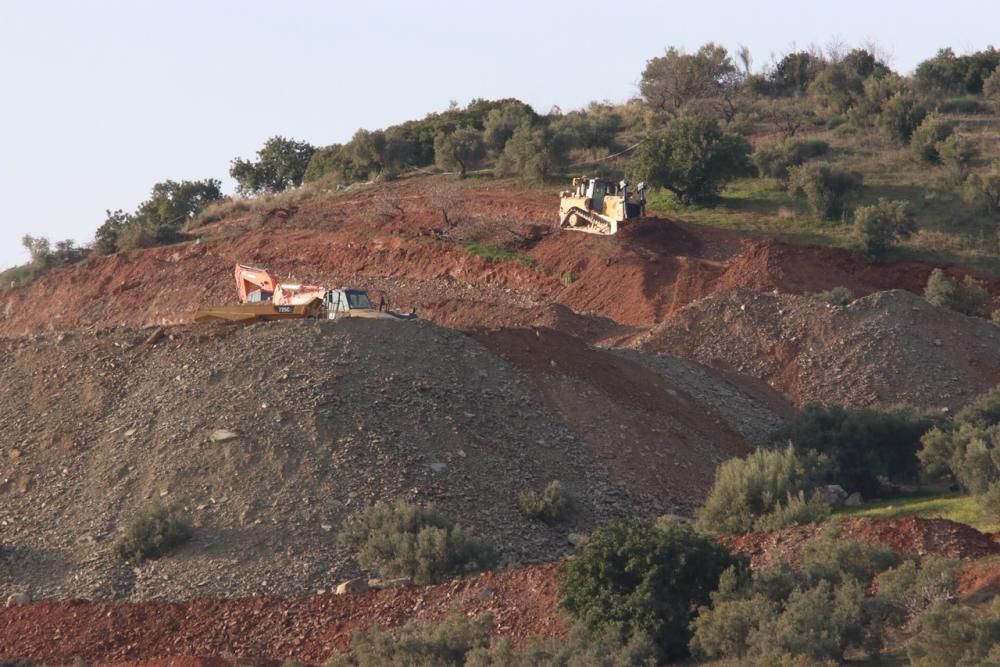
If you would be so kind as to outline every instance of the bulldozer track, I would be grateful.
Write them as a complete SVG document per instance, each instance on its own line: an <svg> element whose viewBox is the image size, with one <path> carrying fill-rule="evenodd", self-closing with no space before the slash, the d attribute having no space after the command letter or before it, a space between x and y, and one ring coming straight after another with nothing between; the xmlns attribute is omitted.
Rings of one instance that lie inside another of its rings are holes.
<svg viewBox="0 0 1000 667"><path fill-rule="evenodd" d="M560 228L576 231L580 231L605 235L609 235L613 234L617 231L616 227L596 214L578 207L571 207L560 221ZM573 215L577 215L579 219L586 221L587 225L571 225L570 220Z"/></svg>

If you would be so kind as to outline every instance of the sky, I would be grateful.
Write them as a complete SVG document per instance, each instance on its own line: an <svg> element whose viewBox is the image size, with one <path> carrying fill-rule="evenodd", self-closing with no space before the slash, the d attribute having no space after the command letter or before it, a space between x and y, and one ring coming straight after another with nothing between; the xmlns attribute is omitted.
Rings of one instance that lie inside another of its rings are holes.
<svg viewBox="0 0 1000 667"><path fill-rule="evenodd" d="M952 0L925 11L928 0L841 0L837 3L745 1L684 2L640 0L625 3L521 1L295 1L0 0L0 269L27 261L20 241L24 234L89 243L108 209L134 210L157 181L217 178L232 192L228 169L233 157L252 158L267 138L278 134L320 146L348 140L359 127L374 129L446 109L452 99L463 105L475 98L517 97L544 113L555 104L568 111L594 100L624 101L637 94L637 83L646 61L673 45L691 52L711 40L733 51L740 45L749 46L758 70L789 50L811 46L878 44L897 71L907 72L945 45L961 52L980 50L1000 38L1000 3L993 0Z"/></svg>

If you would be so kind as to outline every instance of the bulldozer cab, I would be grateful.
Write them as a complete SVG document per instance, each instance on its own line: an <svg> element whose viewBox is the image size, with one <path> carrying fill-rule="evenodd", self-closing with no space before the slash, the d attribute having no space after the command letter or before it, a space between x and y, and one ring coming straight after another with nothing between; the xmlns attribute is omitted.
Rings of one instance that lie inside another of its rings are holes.
<svg viewBox="0 0 1000 667"><path fill-rule="evenodd" d="M330 319L334 319L338 316L349 316L352 311L374 311L374 306L367 292L359 289L332 289L327 291L324 300Z"/></svg>

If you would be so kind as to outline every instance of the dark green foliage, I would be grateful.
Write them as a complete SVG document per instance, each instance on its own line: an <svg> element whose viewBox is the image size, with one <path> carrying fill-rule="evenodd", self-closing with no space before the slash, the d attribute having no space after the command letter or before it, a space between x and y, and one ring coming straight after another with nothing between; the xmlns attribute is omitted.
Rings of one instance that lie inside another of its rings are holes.
<svg viewBox="0 0 1000 667"><path fill-rule="evenodd" d="M918 126L922 123L927 114L926 108L911 94L900 90L886 101L878 118L878 125L886 136L900 144L907 144Z"/></svg>
<svg viewBox="0 0 1000 667"><path fill-rule="evenodd" d="M996 598L989 613L981 615L968 606L943 601L938 603L919 617L917 629L907 647L907 654L913 667L984 667L1000 665L1000 598Z"/></svg>
<svg viewBox="0 0 1000 667"><path fill-rule="evenodd" d="M572 514L574 502L572 498L557 479L547 483L542 495L533 490L526 490L519 497L519 506L522 512L530 517L542 520L546 523L552 524L568 520Z"/></svg>
<svg viewBox="0 0 1000 667"><path fill-rule="evenodd" d="M753 153L753 161L760 176L785 180L788 176L789 167L801 165L810 159L827 154L829 150L829 144L825 141L813 139L794 140L788 139L773 145L759 148Z"/></svg>
<svg viewBox="0 0 1000 667"><path fill-rule="evenodd" d="M909 238L916 230L916 223L909 206L909 201L890 201L880 198L876 204L857 208L854 213L855 232L861 241L869 255L876 256L884 254L897 240Z"/></svg>
<svg viewBox="0 0 1000 667"><path fill-rule="evenodd" d="M1000 479L990 483L985 492L981 495L979 500L984 508L994 517L1000 517Z"/></svg>
<svg viewBox="0 0 1000 667"><path fill-rule="evenodd" d="M878 578L878 598L890 605L902 620L909 620L937 601L954 599L957 591L957 578L960 562L930 554L923 557L919 565L912 560L908 560L893 568L882 572Z"/></svg>
<svg viewBox="0 0 1000 667"><path fill-rule="evenodd" d="M338 536L341 544L353 550L359 563L366 568L376 568L384 577L408 577L418 584L435 583L447 577L465 572L493 567L498 559L495 549L431 507L423 508L400 501L394 505L380 502L348 520Z"/></svg>
<svg viewBox="0 0 1000 667"><path fill-rule="evenodd" d="M1000 52L992 47L985 50L957 57L951 48L940 49L935 56L920 63L915 71L914 80L919 90L925 94L940 97L964 94L980 94L983 90L984 82L1000 64Z"/></svg>
<svg viewBox="0 0 1000 667"><path fill-rule="evenodd" d="M988 78L984 80L983 95L987 100L995 101L1000 100L1000 66L998 66Z"/></svg>
<svg viewBox="0 0 1000 667"><path fill-rule="evenodd" d="M661 658L684 655L690 636L689 624L695 607L708 603L710 593L717 586L721 573L734 562L731 555L712 540L694 531L691 527L671 522L642 519L618 520L593 532L579 556L567 562L560 586L561 603L570 616L592 632L615 631L624 641L642 634L653 639Z"/></svg>
<svg viewBox="0 0 1000 667"><path fill-rule="evenodd" d="M846 651L853 648L876 654L880 646L882 630L888 619L883 610L885 602L866 597L866 590L871 578L900 561L898 555L890 549L841 539L835 531L829 531L805 547L803 569L796 571L783 564L751 573L731 568L721 576L719 588L711 595L711 605L699 609L693 624L692 652L700 656L746 660L751 664L782 664L797 657L817 661L842 659Z"/></svg>
<svg viewBox="0 0 1000 667"><path fill-rule="evenodd" d="M495 155L499 156L517 128L527 121L528 125L537 123L538 117L531 107L519 102L504 104L489 111L484 120L484 127L483 138L486 145Z"/></svg>
<svg viewBox="0 0 1000 667"><path fill-rule="evenodd" d="M989 171L984 173L972 173L965 182L963 190L963 196L967 201L986 213L994 213L1000 210L1000 159L993 162Z"/></svg>
<svg viewBox="0 0 1000 667"><path fill-rule="evenodd" d="M982 114L989 113L990 109L980 98L973 96L963 96L942 101L938 106L937 110L941 113L948 114Z"/></svg>
<svg viewBox="0 0 1000 667"><path fill-rule="evenodd" d="M834 306L844 306L848 305L854 301L855 297L852 291L848 288L842 286L838 286L826 291L811 294L807 295L814 300Z"/></svg>
<svg viewBox="0 0 1000 667"><path fill-rule="evenodd" d="M146 559L155 559L190 540L192 532L189 518L183 508L178 503L165 506L154 505L143 509L130 521L124 533L115 541L113 549L116 556L121 559L132 562L140 562Z"/></svg>
<svg viewBox="0 0 1000 667"><path fill-rule="evenodd" d="M409 667L417 665L432 667L465 667L468 654L474 650L488 646L489 634L494 619L487 613L470 619L454 608L445 620L437 623L411 621L402 627L395 636L389 630L376 626L355 634L351 642L351 652L357 667Z"/></svg>
<svg viewBox="0 0 1000 667"><path fill-rule="evenodd" d="M516 650L506 638L489 639L493 623L489 613L469 618L454 608L441 622L411 621L394 634L376 625L352 637L350 656L336 655L327 662L327 667L415 667L535 667L540 665L554 667L653 667L654 647L648 639L640 636L624 645L613 636L595 638L575 628L566 639L531 642L525 647Z"/></svg>
<svg viewBox="0 0 1000 667"><path fill-rule="evenodd" d="M56 242L54 249L48 238L24 235L21 242L23 247L28 251L30 258L29 262L0 273L0 290L13 286L24 286L33 282L50 270L64 266L74 264L86 258L90 252L90 248L77 246L74 241L68 239Z"/></svg>
<svg viewBox="0 0 1000 667"><path fill-rule="evenodd" d="M824 219L834 219L840 217L844 210L848 198L860 191L862 182L861 176L836 168L825 162L809 162L800 166L789 168L789 193L796 195L804 195L815 216Z"/></svg>
<svg viewBox="0 0 1000 667"><path fill-rule="evenodd" d="M609 152L617 148L615 138L625 125L621 115L610 105L593 102L585 110L569 112L552 123L553 129L566 143L569 147L586 150L594 157L598 157L598 153Z"/></svg>
<svg viewBox="0 0 1000 667"><path fill-rule="evenodd" d="M560 139L548 126L525 121L515 130L506 144L496 168L498 174L504 176L516 176L527 181L542 182L551 173L565 163L565 146Z"/></svg>
<svg viewBox="0 0 1000 667"><path fill-rule="evenodd" d="M308 165L316 149L310 144L279 136L275 136L268 139L261 149L257 151L257 161L236 158L231 162L230 175L237 183L238 191L246 195L257 194L263 192L277 193L301 184Z"/></svg>
<svg viewBox="0 0 1000 667"><path fill-rule="evenodd" d="M967 178L971 164L979 155L979 149L975 142L967 136L958 134L953 134L936 146L940 160L945 167L949 182L955 185L959 185Z"/></svg>
<svg viewBox="0 0 1000 667"><path fill-rule="evenodd" d="M914 481L919 473L919 461L917 457L922 437L934 424L927 416L909 409L883 410L809 404L784 427L772 435L772 442L792 442L795 450L802 455L817 451L829 460L825 481L838 484L849 492L859 491L866 498L881 496L884 491L877 478L883 476L898 481Z"/></svg>
<svg viewBox="0 0 1000 667"><path fill-rule="evenodd" d="M994 388L978 397L974 402L960 410L951 420L932 429L923 436L919 457L928 475L933 476L951 474L964 489L975 494L986 494L993 484L1000 481L1000 389Z"/></svg>
<svg viewBox="0 0 1000 667"><path fill-rule="evenodd" d="M989 309L990 295L987 289L978 280L966 274L961 285L957 285L941 269L937 268L930 273L923 297L929 302L935 305L948 308L970 316L986 316Z"/></svg>
<svg viewBox="0 0 1000 667"><path fill-rule="evenodd" d="M740 135L722 130L716 121L697 115L687 114L670 121L665 128L646 137L636 150L628 165L628 177L635 182L645 181L649 186L667 188L683 203L705 201L716 195L724 185L734 177L750 174L749 143Z"/></svg>
<svg viewBox="0 0 1000 667"><path fill-rule="evenodd" d="M804 94L813 80L826 68L827 64L825 60L815 54L805 51L786 54L767 75L767 93L773 96L788 96Z"/></svg>
<svg viewBox="0 0 1000 667"><path fill-rule="evenodd" d="M157 183L153 186L150 198L138 206L134 213L126 213L121 210L107 211L106 221L98 228L95 237L95 251L107 255L118 250L129 250L176 242L182 238L181 230L211 203L222 199L221 182L216 179L206 179L201 181L176 181L169 180Z"/></svg>
<svg viewBox="0 0 1000 667"><path fill-rule="evenodd" d="M939 144L949 137L953 132L953 127L936 114L929 114L913 132L910 143L910 149L915 158L925 163L937 163L941 161L938 151Z"/></svg>
<svg viewBox="0 0 1000 667"><path fill-rule="evenodd" d="M759 449L744 458L726 460L717 467L714 482L704 504L697 512L698 526L704 530L716 532L742 533L757 529L777 527L779 520L813 520L825 518L830 509L817 502L809 503L805 499L828 474L829 463L827 459L808 452L798 453L791 444L781 449ZM803 504L813 512L803 512Z"/></svg>
<svg viewBox="0 0 1000 667"><path fill-rule="evenodd" d="M873 54L863 49L855 49L839 61L830 64L817 74L808 87L809 96L820 109L835 113L845 113L859 106L859 102L865 101L867 80L887 78L891 73L887 66L876 59Z"/></svg>
<svg viewBox="0 0 1000 667"><path fill-rule="evenodd" d="M465 178L468 170L476 168L485 156L485 148L482 132L470 127L462 127L448 134L442 133L435 137L434 148L437 164L446 169L459 169L459 178Z"/></svg>
<svg viewBox="0 0 1000 667"><path fill-rule="evenodd" d="M351 182L367 177L367 173L363 175L355 173L354 163L346 146L341 144L334 144L329 146L317 149L313 154L303 176L303 182L308 183L328 178L343 182Z"/></svg>
<svg viewBox="0 0 1000 667"><path fill-rule="evenodd" d="M643 70L639 85L640 92L645 101L655 110L676 111L693 101L717 97L737 69L724 48L713 43L703 45L695 54L687 54L673 47L668 48L663 56L650 59Z"/></svg>

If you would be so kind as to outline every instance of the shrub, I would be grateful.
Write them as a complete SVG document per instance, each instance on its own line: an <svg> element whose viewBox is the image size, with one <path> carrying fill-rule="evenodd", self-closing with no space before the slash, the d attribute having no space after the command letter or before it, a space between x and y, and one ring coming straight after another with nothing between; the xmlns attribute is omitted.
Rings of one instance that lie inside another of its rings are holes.
<svg viewBox="0 0 1000 667"><path fill-rule="evenodd" d="M938 145L950 136L953 132L953 127L936 114L929 114L913 132L910 143L911 153L920 161L930 163L940 163L940 156L938 152Z"/></svg>
<svg viewBox="0 0 1000 667"><path fill-rule="evenodd" d="M1000 210L1000 160L996 160L992 164L989 171L984 173L973 173L966 180L963 186L963 199L987 213L993 213Z"/></svg>
<svg viewBox="0 0 1000 667"><path fill-rule="evenodd" d="M535 490L526 490L519 496L519 506L522 512L532 518L539 519L550 524L568 520L573 511L573 500L571 496L564 488L558 480L553 480L547 484L542 494L538 494Z"/></svg>
<svg viewBox="0 0 1000 667"><path fill-rule="evenodd" d="M956 185L961 184L968 175L969 167L979 154L978 148L974 141L966 135L953 134L937 145L937 151L948 175L949 182Z"/></svg>
<svg viewBox="0 0 1000 667"><path fill-rule="evenodd" d="M810 162L799 166L789 168L789 192L794 195L804 195L811 209L816 216L823 219L831 219L839 217L843 212L847 198L861 190L861 176L837 169L827 163L817 162Z"/></svg>
<svg viewBox="0 0 1000 667"><path fill-rule="evenodd" d="M231 164L230 175L237 183L237 189L244 194L255 194L263 192L275 193L301 185L308 166L316 148L310 144L278 136L268 139L258 152L256 162L235 157Z"/></svg>
<svg viewBox="0 0 1000 667"><path fill-rule="evenodd" d="M190 540L192 531L188 515L178 503L165 506L151 506L143 509L129 522L124 533L115 541L113 548L115 555L122 560L133 562L140 562L145 559L155 559Z"/></svg>
<svg viewBox="0 0 1000 667"><path fill-rule="evenodd" d="M848 305L854 301L855 297L853 293L848 287L838 286L829 290L807 295L814 300L834 306L844 306Z"/></svg>
<svg viewBox="0 0 1000 667"><path fill-rule="evenodd" d="M788 494L784 503L777 504L774 510L758 519L754 525L755 530L774 530L793 525L822 522L830 517L833 508L818 495L813 495L807 500L806 491L800 491L797 495Z"/></svg>
<svg viewBox="0 0 1000 667"><path fill-rule="evenodd" d="M753 161L760 176L785 180L788 176L789 167L801 165L810 159L827 154L829 150L829 144L824 141L812 139L794 140L788 139L771 146L758 148L753 155Z"/></svg>
<svg viewBox="0 0 1000 667"><path fill-rule="evenodd" d="M969 316L985 316L989 308L990 294L983 284L971 276L966 275L961 285L957 286L941 269L937 268L930 273L923 297L929 302L935 305L948 308Z"/></svg>
<svg viewBox="0 0 1000 667"><path fill-rule="evenodd" d="M661 659L686 653L690 633L689 626L693 609L709 602L709 594L717 586L721 573L734 562L732 556L711 539L698 533L691 527L672 522L643 519L627 519L614 522L594 531L580 555L568 562L560 586L560 602L567 612L590 632L617 632L623 642L642 634L654 640Z"/></svg>
<svg viewBox="0 0 1000 667"><path fill-rule="evenodd" d="M994 388L979 396L974 402L960 410L952 420L928 431L923 437L919 457L927 474L931 476L951 474L965 490L978 494L988 493L992 484L1000 480L1000 389Z"/></svg>
<svg viewBox="0 0 1000 667"><path fill-rule="evenodd" d="M693 624L692 651L699 655L715 658L749 659L751 664L785 664L797 660L841 660L845 652L853 647L874 653L880 645L882 626L886 621L880 611L881 602L866 597L866 589L871 577L898 562L898 555L884 547L874 547L863 542L842 541L836 531L827 531L804 551L804 567L799 572L782 563L752 573L731 568L722 575L718 589L711 596L712 605L699 608Z"/></svg>
<svg viewBox="0 0 1000 667"><path fill-rule="evenodd" d="M749 158L750 146L741 135L722 130L716 121L696 114L685 114L670 121L665 128L646 137L638 146L628 164L627 172L631 181L644 181L652 187L661 187L670 191L684 204L708 200L717 195L723 186L735 177L751 173L751 166Z"/></svg>
<svg viewBox="0 0 1000 667"><path fill-rule="evenodd" d="M774 442L791 442L797 451L804 455L817 451L830 461L823 481L840 484L849 492L859 492L866 497L878 497L884 492L878 477L889 477L903 481L914 481L918 476L920 464L917 454L921 445L921 438L934 424L926 415L904 408L889 410L839 407L810 404L771 437Z"/></svg>
<svg viewBox="0 0 1000 667"><path fill-rule="evenodd" d="M506 639L494 640L489 647L473 650L466 659L465 667L535 667L541 665L548 667L653 667L657 664L655 646L647 637L636 637L623 645L616 637L592 637L578 628L573 628L568 638L553 639L546 641L534 641L520 649L514 649L510 641Z"/></svg>
<svg viewBox="0 0 1000 667"><path fill-rule="evenodd" d="M982 665L1000 664L1000 598L996 598L989 614L981 616L968 606L946 602L938 602L918 618L919 628L907 646L907 655L913 667L978 667Z"/></svg>
<svg viewBox="0 0 1000 667"><path fill-rule="evenodd" d="M886 101L878 118L878 124L885 135L899 144L905 144L909 142L913 133L927 115L927 111L916 99L912 94L900 91L896 93Z"/></svg>
<svg viewBox="0 0 1000 667"><path fill-rule="evenodd" d="M438 623L410 621L400 629L396 636L386 629L376 626L354 635L351 642L351 652L358 667L406 667L416 665L464 667L469 652L488 645L488 634L493 624L492 616L488 613L472 618L467 617L456 609L452 609L444 620Z"/></svg>
<svg viewBox="0 0 1000 667"><path fill-rule="evenodd" d="M981 101L977 96L965 96L948 99L943 101L938 105L938 112L948 114L980 114L989 113L989 107Z"/></svg>
<svg viewBox="0 0 1000 667"><path fill-rule="evenodd" d="M959 562L931 554L923 557L919 565L914 560L908 560L897 566L881 573L878 578L878 595L880 599L888 602L907 620L917 615L935 602L954 599L957 591L957 574L959 567Z"/></svg>
<svg viewBox="0 0 1000 667"><path fill-rule="evenodd" d="M421 508L401 501L393 505L381 501L349 519L343 527L339 537L341 544L355 551L359 563L366 568L377 568L383 577L408 577L420 584L437 582L450 575L496 566L497 554L492 545L475 537L462 527L439 513L432 507Z"/></svg>
<svg viewBox="0 0 1000 667"><path fill-rule="evenodd" d="M519 127L515 129L505 146L496 166L497 174L503 176L515 176L527 181L543 182L554 170L565 164L566 147L558 136L547 126L526 118Z"/></svg>
<svg viewBox="0 0 1000 667"><path fill-rule="evenodd" d="M459 178L465 178L468 170L478 167L485 155L485 147L482 132L470 127L461 127L450 133L440 133L435 137L434 144L435 158L439 166L448 169L459 169Z"/></svg>
<svg viewBox="0 0 1000 667"><path fill-rule="evenodd" d="M704 504L697 512L697 525L704 530L735 533L750 531L765 526L774 527L780 517L795 518L795 513L782 504L782 500L798 497L803 493L811 493L816 484L825 477L829 463L825 458L808 453L799 454L791 444L782 449L759 449L746 457L722 462L716 470L714 482Z"/></svg>
<svg viewBox="0 0 1000 667"><path fill-rule="evenodd" d="M860 207L855 210L854 217L855 231L864 245L867 253L871 255L882 255L898 240L908 238L916 231L916 225L907 201L890 201L880 198L875 205Z"/></svg>
<svg viewBox="0 0 1000 667"><path fill-rule="evenodd" d="M984 508L995 517L1000 517L1000 480L991 482L986 491L980 496L980 502Z"/></svg>

